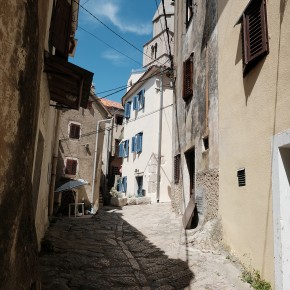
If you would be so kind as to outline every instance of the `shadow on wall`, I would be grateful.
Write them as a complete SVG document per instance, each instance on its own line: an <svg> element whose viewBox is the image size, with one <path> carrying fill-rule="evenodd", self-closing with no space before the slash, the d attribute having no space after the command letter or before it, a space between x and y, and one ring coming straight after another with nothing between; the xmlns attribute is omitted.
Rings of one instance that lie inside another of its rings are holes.
<svg viewBox="0 0 290 290"><path fill-rule="evenodd" d="M189 268L186 262L179 259L172 259L165 255L163 251L150 242L142 233L122 219L122 214L115 211L107 211L101 210L99 214L91 218L72 219L68 228L67 219L61 218L50 228L45 238L57 251L48 253L42 253L40 260L40 269L42 276L42 282L44 289L49 289L46 287L56 287L53 281L60 281L69 288L82 289L129 289L145 287L152 289L183 289L189 286L192 279L194 279L194 274Z"/></svg>

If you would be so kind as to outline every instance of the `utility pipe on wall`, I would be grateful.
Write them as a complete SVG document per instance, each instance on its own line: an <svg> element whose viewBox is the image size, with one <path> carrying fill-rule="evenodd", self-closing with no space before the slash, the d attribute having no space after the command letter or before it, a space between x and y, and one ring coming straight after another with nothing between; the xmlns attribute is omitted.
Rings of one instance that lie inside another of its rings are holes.
<svg viewBox="0 0 290 290"><path fill-rule="evenodd" d="M60 128L60 117L61 111L59 110L57 110L56 117L56 126L55 124L56 129L54 141L53 150L52 168L51 171L51 178L49 192L49 208L48 212L49 216L52 216L53 212L54 196L54 190L56 178L56 174L58 157L59 142Z"/></svg>
<svg viewBox="0 0 290 290"><path fill-rule="evenodd" d="M95 142L94 157L93 174L92 184L91 199L91 204L93 214L94 212L94 207L93 209L94 199L95 184L96 178L96 171L97 155L98 145L99 133L99 129L100 123L105 122L111 121L112 119L111 117L110 119L106 119L100 120L97 122L96 131L96 138Z"/></svg>
<svg viewBox="0 0 290 290"><path fill-rule="evenodd" d="M160 196L160 188L161 178L160 174L161 168L161 151L162 133L162 126L163 108L163 68L161 68L160 87L160 101L159 120L158 139L158 147L157 166L157 202L159 202Z"/></svg>

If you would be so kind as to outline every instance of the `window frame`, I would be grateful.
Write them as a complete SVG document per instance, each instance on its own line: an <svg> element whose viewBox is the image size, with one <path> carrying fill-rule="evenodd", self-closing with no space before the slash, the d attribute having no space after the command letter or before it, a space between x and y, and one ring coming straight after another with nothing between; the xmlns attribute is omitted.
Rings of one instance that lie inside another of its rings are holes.
<svg viewBox="0 0 290 290"><path fill-rule="evenodd" d="M240 19L241 25L242 48L243 68L243 76L246 76L248 72L255 67L255 66L263 57L269 53L269 46L268 31L267 16L266 1L264 0L254 1L252 0L245 9ZM255 25L255 30L251 27Z"/></svg>
<svg viewBox="0 0 290 290"><path fill-rule="evenodd" d="M74 122L70 122L69 125L69 138L73 140L79 140L81 136L81 124ZM73 129L71 128L75 127L75 129ZM76 130L76 128L77 128L79 129Z"/></svg>
<svg viewBox="0 0 290 290"><path fill-rule="evenodd" d="M186 23L186 27L187 29L193 17L193 9L194 3L193 5L193 0L186 0L186 21L185 25Z"/></svg>
<svg viewBox="0 0 290 290"><path fill-rule="evenodd" d="M180 180L180 172L181 158L181 154L178 154L174 156L174 184L178 184Z"/></svg>
<svg viewBox="0 0 290 290"><path fill-rule="evenodd" d="M183 99L186 101L188 101L193 95L193 53L191 53L189 57L183 62Z"/></svg>
<svg viewBox="0 0 290 290"><path fill-rule="evenodd" d="M78 166L78 160L76 159L71 158L67 158L66 160L65 173L67 175L75 175L77 174Z"/></svg>

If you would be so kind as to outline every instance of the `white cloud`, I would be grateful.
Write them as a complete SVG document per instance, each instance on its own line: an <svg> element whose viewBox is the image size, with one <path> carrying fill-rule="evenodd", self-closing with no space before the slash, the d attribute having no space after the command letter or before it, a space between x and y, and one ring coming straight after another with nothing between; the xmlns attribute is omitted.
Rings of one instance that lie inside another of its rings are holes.
<svg viewBox="0 0 290 290"><path fill-rule="evenodd" d="M134 33L140 35L147 35L151 33L152 27L152 23L133 23L129 21L122 19L120 9L120 2L117 0L100 0L96 2L90 2L85 6L90 12L96 16L101 19L107 19L113 24L117 27L123 32L127 32Z"/></svg>
<svg viewBox="0 0 290 290"><path fill-rule="evenodd" d="M118 65L123 65L125 62L125 58L121 55L114 51L108 50L106 51L102 54L102 56L103 58L108 60L112 62L113 64Z"/></svg>

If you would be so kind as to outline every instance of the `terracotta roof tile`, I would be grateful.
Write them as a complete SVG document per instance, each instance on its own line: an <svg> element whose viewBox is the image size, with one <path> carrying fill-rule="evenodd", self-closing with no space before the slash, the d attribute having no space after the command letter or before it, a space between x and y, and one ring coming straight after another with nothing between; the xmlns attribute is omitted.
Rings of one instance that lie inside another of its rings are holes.
<svg viewBox="0 0 290 290"><path fill-rule="evenodd" d="M119 109L123 109L123 108L122 104L111 100L105 99L99 99L104 106L108 108L112 108L111 107Z"/></svg>

